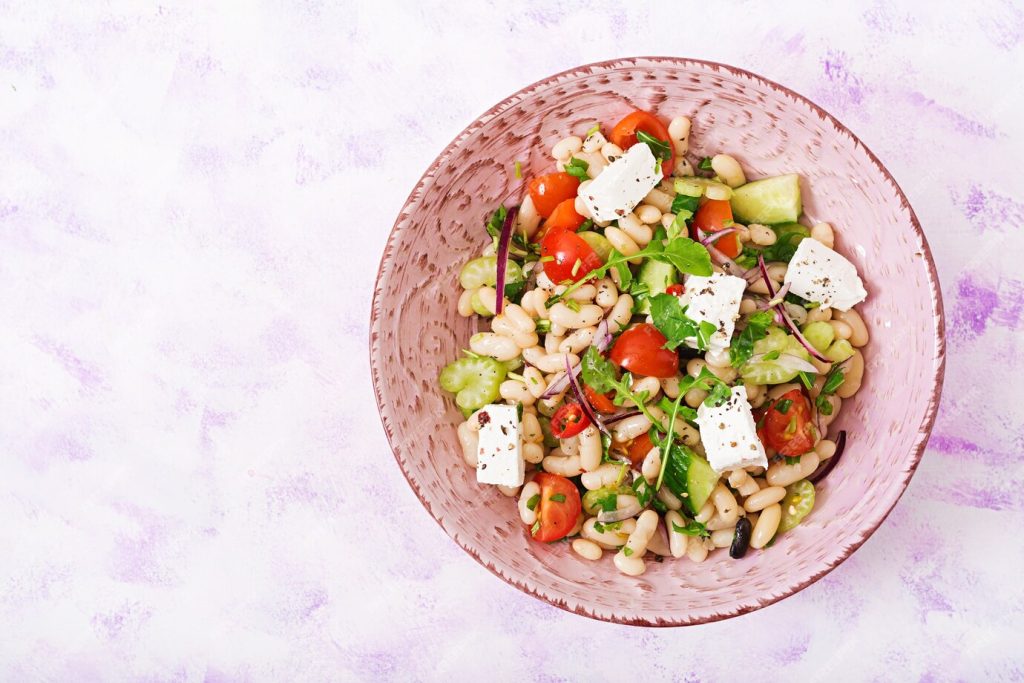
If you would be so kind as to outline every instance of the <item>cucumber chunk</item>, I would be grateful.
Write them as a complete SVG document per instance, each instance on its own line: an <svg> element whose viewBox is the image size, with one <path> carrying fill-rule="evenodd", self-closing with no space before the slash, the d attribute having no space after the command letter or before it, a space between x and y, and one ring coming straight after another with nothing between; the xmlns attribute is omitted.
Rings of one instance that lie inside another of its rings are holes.
<svg viewBox="0 0 1024 683"><path fill-rule="evenodd" d="M815 489L812 483L806 480L800 480L786 487L786 495L781 502L782 514L778 532L780 534L790 530L798 525L812 510L815 502Z"/></svg>
<svg viewBox="0 0 1024 683"><path fill-rule="evenodd" d="M789 174L753 181L734 189L732 197L730 201L735 220L743 224L757 223L768 225L797 222L802 209L798 174Z"/></svg>
<svg viewBox="0 0 1024 683"><path fill-rule="evenodd" d="M675 267L669 264L648 259L644 262L637 275L637 280L648 287L648 292L638 303L635 309L636 313L644 315L650 312L650 298L665 292L669 286L678 282L678 275Z"/></svg>
<svg viewBox="0 0 1024 683"><path fill-rule="evenodd" d="M456 394L456 404L465 412L471 412L491 403L499 397L499 388L506 375L506 365L496 360L484 357L459 359L446 366L439 375L439 382L442 389Z"/></svg>
<svg viewBox="0 0 1024 683"><path fill-rule="evenodd" d="M602 235L598 233L590 231L584 231L577 234L597 253L603 262L607 262L610 255L613 250L611 243Z"/></svg>
<svg viewBox="0 0 1024 683"><path fill-rule="evenodd" d="M485 256L471 260L464 265L459 274L460 285L465 289L470 289L496 285L497 279L497 258L493 256ZM521 268L516 262L509 260L506 267L506 284L521 282L525 279Z"/></svg>
<svg viewBox="0 0 1024 683"><path fill-rule="evenodd" d="M719 475L714 471L706 460L684 446L673 449L667 464L663 484L688 507L692 514L696 514L703 507L719 480Z"/></svg>

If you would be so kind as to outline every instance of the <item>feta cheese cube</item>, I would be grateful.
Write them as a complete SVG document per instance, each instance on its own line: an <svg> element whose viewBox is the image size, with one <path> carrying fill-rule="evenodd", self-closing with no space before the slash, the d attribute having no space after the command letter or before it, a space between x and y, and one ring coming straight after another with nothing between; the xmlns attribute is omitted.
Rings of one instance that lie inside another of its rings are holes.
<svg viewBox="0 0 1024 683"><path fill-rule="evenodd" d="M716 332L711 335L709 349L722 350L729 348L739 314L740 303L747 284L745 279L721 273L714 273L709 277L690 276L686 279L684 292L680 297L680 303L687 306L686 315L698 323L709 322L716 327ZM688 346L696 348L696 339L686 339Z"/></svg>
<svg viewBox="0 0 1024 683"><path fill-rule="evenodd" d="M709 464L715 471L720 473L727 470L752 466L768 467L768 463L765 450L756 433L756 426L744 386L732 387L730 398L718 407L710 407L700 404L697 413L697 422Z"/></svg>
<svg viewBox="0 0 1024 683"><path fill-rule="evenodd" d="M816 240L808 237L801 241L789 265L784 281L791 286L789 291L812 302L818 302L823 306L845 311L866 299L867 293L854 265L844 257Z"/></svg>
<svg viewBox="0 0 1024 683"><path fill-rule="evenodd" d="M662 179L661 166L656 159L647 144L640 143L632 146L620 157L604 168L598 176L588 185L580 196L590 212L592 218L597 221L610 221L618 219L631 212Z"/></svg>
<svg viewBox="0 0 1024 683"><path fill-rule="evenodd" d="M481 483L509 486L519 486L523 484L525 473L525 464L522 456L520 426L516 406L496 404L486 405L478 414L480 425L478 448L477 481Z"/></svg>

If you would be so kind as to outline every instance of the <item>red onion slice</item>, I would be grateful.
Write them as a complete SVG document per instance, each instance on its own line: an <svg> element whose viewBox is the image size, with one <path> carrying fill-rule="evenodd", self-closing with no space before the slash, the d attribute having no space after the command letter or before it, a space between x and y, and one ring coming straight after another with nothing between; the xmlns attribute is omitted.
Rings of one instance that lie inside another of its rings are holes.
<svg viewBox="0 0 1024 683"><path fill-rule="evenodd" d="M569 378L567 374L562 374L552 382L541 396L542 399L550 399L565 390L569 383ZM578 364L572 368L572 373L574 376L579 374L581 370L581 365Z"/></svg>
<svg viewBox="0 0 1024 683"><path fill-rule="evenodd" d="M839 432L836 444L836 450L833 456L827 461L825 465L807 477L807 481L814 484L824 479L830 473L837 463L845 449L847 434L845 430Z"/></svg>
<svg viewBox="0 0 1024 683"><path fill-rule="evenodd" d="M519 209L518 207L513 207L508 210L499 235L496 253L496 295L495 314L502 314L504 299L504 291L509 249Z"/></svg>
<svg viewBox="0 0 1024 683"><path fill-rule="evenodd" d="M709 234L701 231L701 235L706 235L699 241L703 246L707 247L713 244L723 237L729 234L735 233L738 230L735 228L727 228L717 232L713 232Z"/></svg>
<svg viewBox="0 0 1024 683"><path fill-rule="evenodd" d="M798 327L786 311L781 302L774 305L776 323L783 323L793 335L812 357L822 362L830 362L830 360L822 354L803 336ZM758 255L758 266L769 293L769 304L773 303L777 299L782 299L788 291L788 287L777 291L782 293L777 293L769 276L763 254ZM813 372L817 372L816 368Z"/></svg>
<svg viewBox="0 0 1024 683"><path fill-rule="evenodd" d="M611 344L613 339L607 319L602 319L597 328L591 345L599 351L603 353Z"/></svg>
<svg viewBox="0 0 1024 683"><path fill-rule="evenodd" d="M797 356L789 354L781 354L778 358L770 362L776 363L783 368L792 371L817 373L817 368L809 362ZM755 363L763 361L766 354L759 354L750 358L748 363Z"/></svg>
<svg viewBox="0 0 1024 683"><path fill-rule="evenodd" d="M569 379L569 384L583 412L590 422L602 432L610 435L608 429L601 421L593 410L585 396L583 391L574 373L567 354L565 359L566 375Z"/></svg>

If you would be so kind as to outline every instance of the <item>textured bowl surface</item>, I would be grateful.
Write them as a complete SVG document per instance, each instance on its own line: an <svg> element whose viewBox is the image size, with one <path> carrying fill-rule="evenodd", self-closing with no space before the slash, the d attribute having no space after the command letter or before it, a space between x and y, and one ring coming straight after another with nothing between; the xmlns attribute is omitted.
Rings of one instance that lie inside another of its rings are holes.
<svg viewBox="0 0 1024 683"><path fill-rule="evenodd" d="M634 58L584 66L531 85L485 113L444 150L415 187L398 218L383 255L372 308L371 351L372 376L381 417L399 466L427 510L462 548L505 581L556 606L598 619L651 626L687 625L731 617L773 603L816 581L850 555L881 523L904 490L921 457L938 404L944 365L944 330L940 292L931 255L915 215L893 178L855 136L819 107L783 87L745 71L713 63L675 58ZM772 548L737 561L718 551L698 566L685 559L649 562L646 574L635 579L618 573L607 556L597 564L577 557L565 542L548 545L530 541L518 519L514 500L475 482L475 472L464 465L454 428L462 416L436 383L439 371L458 354L481 324L457 316L458 269L487 243L482 221L504 199L521 195L512 162L521 160L525 175L553 170L548 150L564 135L583 132L593 120L609 126L634 107L654 111L665 119L681 114L692 117L691 158L723 151L738 157L751 178L794 172L801 173L805 213L811 221L830 221L836 228L838 249L853 261L866 281L870 299L860 308L873 336L866 354L866 379L860 392L845 404L835 427L849 430L847 452L819 490L815 511L797 529L780 537Z"/></svg>

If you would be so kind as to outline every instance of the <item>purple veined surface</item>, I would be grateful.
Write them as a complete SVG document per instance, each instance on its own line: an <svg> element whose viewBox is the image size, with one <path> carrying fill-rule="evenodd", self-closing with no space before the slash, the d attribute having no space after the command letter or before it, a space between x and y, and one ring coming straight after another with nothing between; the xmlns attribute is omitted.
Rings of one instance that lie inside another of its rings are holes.
<svg viewBox="0 0 1024 683"><path fill-rule="evenodd" d="M943 307L934 264L918 220L898 185L877 158L844 126L818 106L786 88L741 69L699 60L654 57L622 59L582 66L528 86L479 117L443 151L416 185L399 215L384 252L374 294L370 342L371 372L381 419L399 466L424 506L454 541L489 570L515 587L564 609L601 620L648 626L689 625L733 617L776 602L816 581L854 552L884 520L905 489L923 453L938 405L945 362ZM750 553L739 562L720 551L698 566L686 559L649 562L644 576L633 578L618 573L607 556L597 563L578 558L565 543L546 545L529 540L512 500L476 483L474 471L464 465L455 429L462 415L437 384L438 372L463 348L479 323L457 316L458 269L488 242L482 221L518 182L512 164L521 160L524 176L551 170L550 147L565 135L582 133L598 120L607 128L633 108L656 111L664 120L680 114L692 117L691 156L726 152L739 159L751 179L788 172L800 173L805 213L810 222L828 221L836 228L836 248L858 266L870 296L859 308L872 335L862 390L845 404L831 431L848 430L846 454L819 490L814 513L766 551Z"/></svg>

